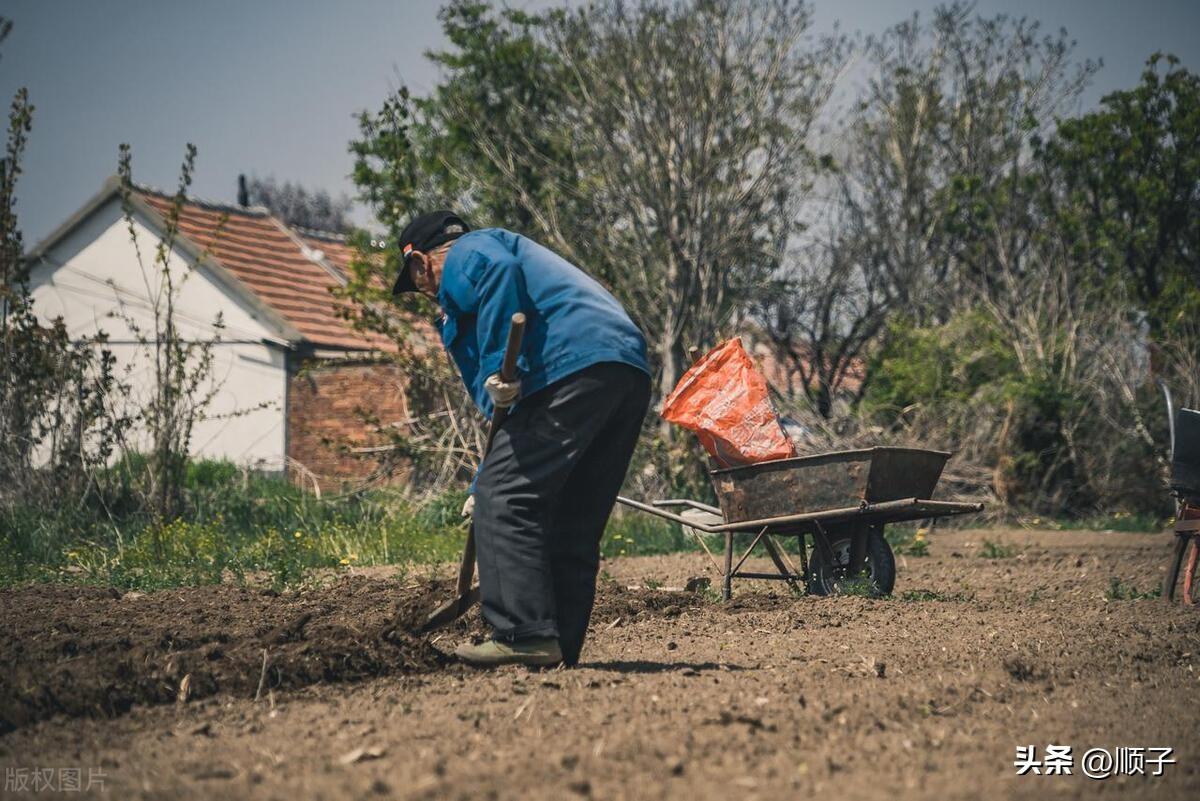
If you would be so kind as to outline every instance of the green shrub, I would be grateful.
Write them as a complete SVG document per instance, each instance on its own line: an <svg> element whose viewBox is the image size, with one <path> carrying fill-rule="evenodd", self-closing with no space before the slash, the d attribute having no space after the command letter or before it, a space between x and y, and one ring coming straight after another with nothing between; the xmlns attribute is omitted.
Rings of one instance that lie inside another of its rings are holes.
<svg viewBox="0 0 1200 801"><path fill-rule="evenodd" d="M961 405L969 403L984 389L997 393L996 381L1012 375L1016 369L1014 356L1002 337L984 313L974 311L961 313L945 325L920 327L909 320L901 319L889 326L885 347L874 357L868 371L872 378L862 402L864 411L888 422L913 405Z"/></svg>
<svg viewBox="0 0 1200 801"><path fill-rule="evenodd" d="M1041 332L1042 340L1024 344L1020 359L1011 334L1002 329L995 316L978 309L960 311L943 324L918 325L904 319L890 324L883 346L868 364L869 382L860 406L869 421L887 431L953 450L991 479L989 488L1011 511L1082 516L1119 509L1160 517L1168 507L1168 497L1160 475L1146 467L1160 458L1166 443L1153 441L1146 427L1164 430L1159 392L1150 380L1137 382L1127 390L1095 384L1099 379L1079 367L1079 362L1096 357L1082 352L1072 330Z"/></svg>

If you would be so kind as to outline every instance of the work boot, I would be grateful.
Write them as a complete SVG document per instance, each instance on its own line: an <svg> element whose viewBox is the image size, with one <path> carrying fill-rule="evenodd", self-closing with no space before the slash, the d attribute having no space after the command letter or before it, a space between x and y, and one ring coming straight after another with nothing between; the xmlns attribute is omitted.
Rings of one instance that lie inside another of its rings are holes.
<svg viewBox="0 0 1200 801"><path fill-rule="evenodd" d="M456 657L472 666L486 668L512 664L547 667L559 664L562 660L562 655L557 638L536 638L509 643L491 640L475 645L464 643L455 650Z"/></svg>

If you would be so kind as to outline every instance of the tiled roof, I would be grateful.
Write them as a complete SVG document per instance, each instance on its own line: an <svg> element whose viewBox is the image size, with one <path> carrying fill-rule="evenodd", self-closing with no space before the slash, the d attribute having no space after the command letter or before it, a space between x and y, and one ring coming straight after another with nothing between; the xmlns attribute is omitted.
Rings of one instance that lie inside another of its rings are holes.
<svg viewBox="0 0 1200 801"><path fill-rule="evenodd" d="M321 252L327 261L344 275L348 276L351 262L358 256L356 249L347 242L344 236L300 228L295 230L311 249ZM411 335L406 339L413 353L420 356L441 352L441 341L439 333L429 321L418 316L413 316L406 319ZM388 289L390 285L385 285L377 278L372 281L376 288Z"/></svg>
<svg viewBox="0 0 1200 801"><path fill-rule="evenodd" d="M314 231L307 229L294 229L307 246L324 254L329 262L344 274L348 274L350 262L355 258L355 249L340 235Z"/></svg>
<svg viewBox="0 0 1200 801"><path fill-rule="evenodd" d="M352 248L343 241L291 229L264 209L222 206L188 200L181 208L178 232L214 258L313 345L330 348L395 351L396 345L386 337L354 331L348 322L338 314L345 306L331 292L344 283L345 270L352 255ZM140 196L165 218L170 214L172 198L147 189L141 189Z"/></svg>

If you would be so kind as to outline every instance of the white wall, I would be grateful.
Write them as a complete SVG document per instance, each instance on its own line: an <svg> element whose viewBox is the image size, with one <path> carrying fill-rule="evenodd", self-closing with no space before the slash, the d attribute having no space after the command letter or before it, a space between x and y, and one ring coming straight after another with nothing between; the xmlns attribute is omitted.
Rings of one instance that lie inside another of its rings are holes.
<svg viewBox="0 0 1200 801"><path fill-rule="evenodd" d="M175 251L168 262L177 283L176 320L183 337L205 341L219 335L221 342L215 346L211 386L218 390L208 412L211 418L197 425L192 440L193 455L225 459L269 470L281 470L284 462L286 373L282 340L270 325L258 319L253 310L200 270L189 271L185 255ZM35 266L30 280L36 311L45 320L61 316L73 336L107 332L122 377L132 385L131 403L144 403L154 388L153 347L136 343L139 328L149 338L153 332L153 298L160 293L161 280L152 261L158 241L155 232L135 217L135 228L144 266L140 266L118 198L111 199L47 252L45 261ZM225 327L218 332L212 324L219 311Z"/></svg>

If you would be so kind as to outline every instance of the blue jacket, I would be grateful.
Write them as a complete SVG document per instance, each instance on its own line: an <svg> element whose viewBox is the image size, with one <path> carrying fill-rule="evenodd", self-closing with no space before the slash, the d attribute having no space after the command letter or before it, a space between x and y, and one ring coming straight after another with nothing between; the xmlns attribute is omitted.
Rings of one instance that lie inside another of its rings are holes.
<svg viewBox="0 0 1200 801"><path fill-rule="evenodd" d="M523 398L552 383L598 362L622 362L649 373L644 337L615 298L595 280L553 252L525 237L497 227L469 232L456 239L447 254L437 299L445 315L440 325L442 341L455 362L476 405L490 418L493 405L483 386L486 378L500 370L512 315L520 310L528 317L518 364Z"/></svg>

